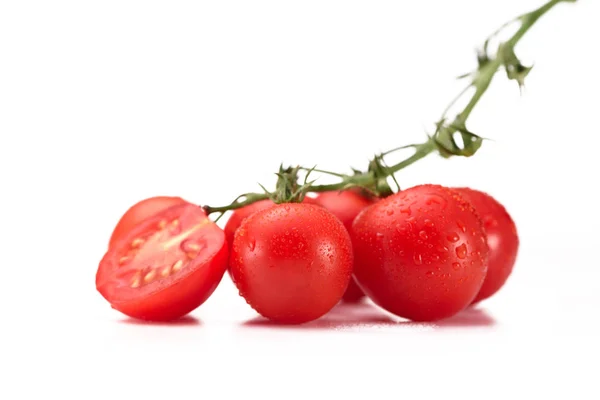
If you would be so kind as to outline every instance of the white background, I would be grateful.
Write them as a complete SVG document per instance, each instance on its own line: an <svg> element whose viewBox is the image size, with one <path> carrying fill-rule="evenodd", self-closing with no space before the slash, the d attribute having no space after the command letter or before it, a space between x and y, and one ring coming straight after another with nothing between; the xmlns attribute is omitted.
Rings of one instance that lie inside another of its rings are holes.
<svg viewBox="0 0 600 400"><path fill-rule="evenodd" d="M522 245L514 272L504 290L477 310L437 325L372 322L388 316L370 305L362 308L354 320L333 314L314 324L297 328L272 328L244 324L257 316L238 295L228 277L186 325L168 326L135 324L112 309L95 290L94 275L115 222L132 203L153 195L178 195L201 204L224 204L243 192L258 189L257 181L269 185L280 162L309 164L342 171L363 166L375 152L421 140L461 85L454 77L474 67L474 48L500 24L541 4L543 0L365 1L48 1L0 1L0 232L1 268L0 391L1 399L40 398L221 398L229 394L239 398L502 398L553 393L563 398L598 398L597 385L600 325L598 319L600 274L598 193L599 105L598 51L600 2L590 0L560 5L541 19L516 50L525 62L536 64L521 97L516 84L500 74L469 121L471 130L491 139L474 158L445 160L433 155L397 175L403 187L426 182L470 186L488 191L507 206L518 226Z"/></svg>

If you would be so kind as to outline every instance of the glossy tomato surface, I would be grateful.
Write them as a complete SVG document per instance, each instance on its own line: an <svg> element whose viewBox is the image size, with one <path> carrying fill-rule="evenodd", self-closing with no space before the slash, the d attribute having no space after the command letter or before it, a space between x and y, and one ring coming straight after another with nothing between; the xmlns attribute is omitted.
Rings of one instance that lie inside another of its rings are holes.
<svg viewBox="0 0 600 400"><path fill-rule="evenodd" d="M472 204L482 218L485 230L489 249L487 274L482 287L474 301L474 303L488 298L494 294L504 285L511 273L516 260L519 246L519 239L515 223L503 205L491 196L483 192L467 188L457 188L461 195Z"/></svg>
<svg viewBox="0 0 600 400"><path fill-rule="evenodd" d="M486 274L488 249L482 223L474 208L455 191L438 185L421 185L403 191L381 200L363 211L354 221L351 232L355 257L355 276L360 286L371 299L383 308L401 317L417 321L432 321L452 316L467 307L479 292Z"/></svg>
<svg viewBox="0 0 600 400"><path fill-rule="evenodd" d="M340 300L348 285L352 271L352 247L349 235L341 222L332 214L321 206L294 203L282 204L258 212L247 218L235 233L230 261L232 278L240 293L255 310L265 317L280 323L304 323L315 319L325 314Z"/></svg>
<svg viewBox="0 0 600 400"><path fill-rule="evenodd" d="M234 211L229 218L224 228L225 233L229 244L232 245L235 232L246 218L259 211L273 207L276 204L272 201L267 199L256 202ZM309 197L305 197L302 203L314 204L315 200Z"/></svg>
<svg viewBox="0 0 600 400"><path fill-rule="evenodd" d="M128 233L135 226L142 221L166 209L176 205L186 203L186 201L179 197L157 196L155 197L147 198L131 206L122 216L114 229L109 242L109 247L112 246Z"/></svg>
<svg viewBox="0 0 600 400"><path fill-rule="evenodd" d="M374 200L365 198L357 191L349 190L343 191L335 191L320 193L315 199L316 203L322 206L331 212L341 221L348 231L351 229L353 221L360 212L366 207L373 203ZM365 295L355 282L353 278L350 282L347 289L342 298L345 302L359 302Z"/></svg>
<svg viewBox="0 0 600 400"><path fill-rule="evenodd" d="M256 202L244 207L234 211L229 218L224 228L224 230L227 240L230 245L232 244L235 232L240 226L244 219L259 211L273 207L276 204L272 201L267 199Z"/></svg>
<svg viewBox="0 0 600 400"><path fill-rule="evenodd" d="M176 319L192 311L204 302L214 291L221 279L227 266L228 250L224 232L206 216L200 207L186 203L166 209L139 223L109 249L100 263L96 276L96 288L112 307L131 317L147 320L161 321Z"/></svg>

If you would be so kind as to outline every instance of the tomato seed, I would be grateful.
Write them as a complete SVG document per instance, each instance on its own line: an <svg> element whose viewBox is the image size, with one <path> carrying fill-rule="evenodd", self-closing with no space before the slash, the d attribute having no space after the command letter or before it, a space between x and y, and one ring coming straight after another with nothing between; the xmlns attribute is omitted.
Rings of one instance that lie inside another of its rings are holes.
<svg viewBox="0 0 600 400"><path fill-rule="evenodd" d="M145 242L144 239L140 238L137 238L132 241L130 246L133 248L137 248L139 247Z"/></svg>
<svg viewBox="0 0 600 400"><path fill-rule="evenodd" d="M179 259L181 260L179 260L173 264L172 268L173 272L176 272L180 270L183 266L183 260Z"/></svg>
<svg viewBox="0 0 600 400"><path fill-rule="evenodd" d="M155 277L156 275L156 270L151 270L151 271L147 273L144 277L144 282L147 283L151 282Z"/></svg>
<svg viewBox="0 0 600 400"><path fill-rule="evenodd" d="M134 277L132 280L131 288L136 288L140 286L140 276L139 271Z"/></svg>

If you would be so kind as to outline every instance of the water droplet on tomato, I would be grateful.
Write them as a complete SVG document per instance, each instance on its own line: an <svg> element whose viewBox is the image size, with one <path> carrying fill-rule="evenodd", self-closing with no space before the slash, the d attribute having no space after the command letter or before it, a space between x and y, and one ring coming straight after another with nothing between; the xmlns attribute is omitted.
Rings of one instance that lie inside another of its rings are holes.
<svg viewBox="0 0 600 400"><path fill-rule="evenodd" d="M251 239L248 243L248 247L250 251L254 251L256 245L256 241L255 239Z"/></svg>
<svg viewBox="0 0 600 400"><path fill-rule="evenodd" d="M428 238L428 233L423 230L422 229L419 233L419 237L424 240L427 240Z"/></svg>
<svg viewBox="0 0 600 400"><path fill-rule="evenodd" d="M486 215L483 217L484 227L487 229L493 228L498 226L498 222L493 216L489 215Z"/></svg>
<svg viewBox="0 0 600 400"><path fill-rule="evenodd" d="M459 270L461 266L460 263L456 262L455 262L452 264L452 268L457 271Z"/></svg>
<svg viewBox="0 0 600 400"><path fill-rule="evenodd" d="M456 224L460 230L464 233L466 233L466 227L461 221L457 221Z"/></svg>
<svg viewBox="0 0 600 400"><path fill-rule="evenodd" d="M434 222L429 219L425 219L424 222L425 226L432 228L434 227Z"/></svg>
<svg viewBox="0 0 600 400"><path fill-rule="evenodd" d="M422 259L422 255L419 253L415 253L413 256L413 260L416 265L421 265L423 263Z"/></svg>
<svg viewBox="0 0 600 400"><path fill-rule="evenodd" d="M467 247L465 243L462 244L456 247L455 252L456 250L456 254L459 259L463 259L466 257L467 253Z"/></svg>
<svg viewBox="0 0 600 400"><path fill-rule="evenodd" d="M447 238L449 241L454 243L458 241L460 238L458 234L456 233L452 233L448 235Z"/></svg>
<svg viewBox="0 0 600 400"><path fill-rule="evenodd" d="M387 209L386 213L389 217L390 216L394 214L394 210L390 208L388 209Z"/></svg>
<svg viewBox="0 0 600 400"><path fill-rule="evenodd" d="M380 239L384 237L384 234L379 232L376 233L377 238L378 238Z"/></svg>
<svg viewBox="0 0 600 400"><path fill-rule="evenodd" d="M434 272L432 271L427 271L426 274L426 276L431 277L435 276L434 275Z"/></svg>

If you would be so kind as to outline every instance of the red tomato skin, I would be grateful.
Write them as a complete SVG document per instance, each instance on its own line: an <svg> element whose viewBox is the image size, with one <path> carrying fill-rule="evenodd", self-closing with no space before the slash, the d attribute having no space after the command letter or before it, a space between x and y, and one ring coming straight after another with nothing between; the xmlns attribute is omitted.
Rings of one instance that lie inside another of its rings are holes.
<svg viewBox="0 0 600 400"><path fill-rule="evenodd" d="M416 321L433 321L452 316L467 307L479 292L486 274L488 249L482 223L474 208L455 191L438 185L419 185L405 190L381 200L362 211L353 223L351 233L355 257L355 276L361 288L375 303L388 311L401 317Z"/></svg>
<svg viewBox="0 0 600 400"><path fill-rule="evenodd" d="M489 250L487 275L481 288L473 303L479 302L492 296L505 284L513 269L517 256L519 245L519 238L515 223L503 205L487 193L468 188L456 188L466 200L470 202L480 215L482 219L486 233Z"/></svg>
<svg viewBox="0 0 600 400"><path fill-rule="evenodd" d="M352 277L346 290L341 300L346 303L356 303L361 302L365 298L365 294L362 290L357 284L354 277Z"/></svg>
<svg viewBox="0 0 600 400"><path fill-rule="evenodd" d="M224 228L227 239L231 249L235 232L246 218L259 211L270 208L276 205L273 201L268 199L262 200L236 210L230 216ZM305 197L302 203L314 204L315 200L309 197Z"/></svg>
<svg viewBox="0 0 600 400"><path fill-rule="evenodd" d="M195 265L193 270L183 278L176 280L171 284L166 286L162 285L156 290L135 298L115 300L105 288L104 283L109 272L119 260L119 249L126 247L142 231L148 226L156 225L162 216L175 212L182 208L194 209L198 213L205 213L198 207L189 203L184 203L158 213L139 223L108 250L101 261L96 276L96 285L97 289L113 308L130 317L150 321L172 321L184 316L200 306L210 297L220 282L227 267L228 259L228 247L224 232L210 220L204 229L209 230L215 243L213 253L202 255L206 260L199 265Z"/></svg>
<svg viewBox="0 0 600 400"><path fill-rule="evenodd" d="M109 247L111 247L127 234L129 231L142 221L166 209L179 204L187 203L187 201L179 197L161 196L157 196L142 200L130 207L119 220L112 233L109 242Z"/></svg>
<svg viewBox="0 0 600 400"><path fill-rule="evenodd" d="M240 293L251 307L263 316L278 323L297 324L308 322L318 318L328 312L338 303L345 291L351 278L353 257L350 237L343 225L332 213L317 205L291 203L278 205L258 212L245 219L240 228L236 231L230 258L230 270L232 278Z"/></svg>
<svg viewBox="0 0 600 400"><path fill-rule="evenodd" d="M227 222L224 228L224 230L227 240L231 247L233 240L235 232L246 218L259 211L273 207L275 203L268 199L262 200L236 210L232 213Z"/></svg>
<svg viewBox="0 0 600 400"><path fill-rule="evenodd" d="M315 200L317 204L325 208L334 214L341 221L349 232L353 222L357 215L365 208L373 203L373 200L365 198L358 191L350 190L334 191L320 193ZM349 303L359 302L365 295L356 283L353 277L352 278L345 293L344 294L342 300Z"/></svg>

